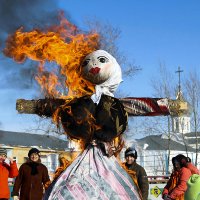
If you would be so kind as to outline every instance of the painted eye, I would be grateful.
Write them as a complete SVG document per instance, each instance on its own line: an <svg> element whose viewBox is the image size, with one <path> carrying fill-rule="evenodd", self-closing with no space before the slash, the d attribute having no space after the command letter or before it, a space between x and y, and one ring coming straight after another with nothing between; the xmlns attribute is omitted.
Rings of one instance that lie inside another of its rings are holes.
<svg viewBox="0 0 200 200"><path fill-rule="evenodd" d="M82 65L83 67L87 66L88 62L89 64L90 59L87 59L83 61Z"/></svg>
<svg viewBox="0 0 200 200"><path fill-rule="evenodd" d="M106 63L110 60L104 56L100 56L96 59L100 60L98 61L102 63Z"/></svg>

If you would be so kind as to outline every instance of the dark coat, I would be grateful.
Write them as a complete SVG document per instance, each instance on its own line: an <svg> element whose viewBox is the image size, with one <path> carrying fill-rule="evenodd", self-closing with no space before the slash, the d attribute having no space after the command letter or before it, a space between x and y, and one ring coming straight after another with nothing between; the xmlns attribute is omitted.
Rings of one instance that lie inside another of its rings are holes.
<svg viewBox="0 0 200 200"><path fill-rule="evenodd" d="M12 196L19 196L19 192L20 194L20 200L42 200L43 196L44 185L50 181L47 168L46 167L46 166L40 163L34 163L36 167L36 171L37 171L35 175L32 175L33 169L33 162L29 162L22 164L19 170L19 174L16 179L14 185L13 189Z"/></svg>
<svg viewBox="0 0 200 200"><path fill-rule="evenodd" d="M129 165L125 164L128 169L134 171L136 174L137 182L143 198L143 200L147 200L148 198L149 185L147 176L146 172L143 167L139 165L135 162L133 164Z"/></svg>

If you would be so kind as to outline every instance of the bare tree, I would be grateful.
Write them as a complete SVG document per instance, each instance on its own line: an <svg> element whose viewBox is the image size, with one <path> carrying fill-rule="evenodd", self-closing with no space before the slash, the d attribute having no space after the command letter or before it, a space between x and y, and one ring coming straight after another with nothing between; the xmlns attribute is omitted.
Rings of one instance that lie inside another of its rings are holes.
<svg viewBox="0 0 200 200"><path fill-rule="evenodd" d="M151 78L151 84L154 92L153 96L157 98L162 97L170 99L173 99L175 95L175 88L174 77L172 73L168 70L165 64L166 63L160 63L159 66L158 70L158 74L156 74L156 77ZM150 117L140 118L142 119L139 125L142 129L144 135L160 134L165 135L168 139L168 165L169 167L170 159L170 149L172 122L172 117L170 116L161 116L163 117L157 116L159 117ZM168 171L167 168L166 171ZM162 166L165 167L167 166Z"/></svg>
<svg viewBox="0 0 200 200"><path fill-rule="evenodd" d="M186 80L185 82L185 86L187 93L187 99L191 106L192 118L191 123L191 127L192 125L195 134L196 142L196 158L195 165L197 165L199 148L198 137L198 131L200 127L200 112L199 108L200 104L199 102L200 98L200 80L197 73L195 72L191 72L189 76Z"/></svg>

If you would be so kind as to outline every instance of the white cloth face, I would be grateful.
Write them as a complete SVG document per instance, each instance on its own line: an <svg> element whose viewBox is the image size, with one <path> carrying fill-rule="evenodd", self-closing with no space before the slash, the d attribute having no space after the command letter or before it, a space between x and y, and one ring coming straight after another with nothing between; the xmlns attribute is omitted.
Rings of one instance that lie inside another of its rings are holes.
<svg viewBox="0 0 200 200"><path fill-rule="evenodd" d="M98 103L100 99L102 94L105 94L110 96L114 96L114 94L113 94L122 80L122 76L121 69L115 58L107 52L103 50L98 50L93 52L86 56L82 64L82 67L83 77L92 83L96 85L95 88L95 93L92 97L93 101L96 103Z"/></svg>

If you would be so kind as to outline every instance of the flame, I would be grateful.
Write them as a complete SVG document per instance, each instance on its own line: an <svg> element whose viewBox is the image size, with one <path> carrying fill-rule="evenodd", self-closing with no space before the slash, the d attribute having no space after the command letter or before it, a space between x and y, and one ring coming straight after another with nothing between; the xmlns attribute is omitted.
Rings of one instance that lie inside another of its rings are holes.
<svg viewBox="0 0 200 200"><path fill-rule="evenodd" d="M60 92L57 89L57 87L61 85L61 84L58 79L58 78L55 73L48 72L44 70L44 63L41 62L38 68L38 74L35 78L39 84L40 85L45 97L49 97L49 98L53 96L54 97L58 97L60 96Z"/></svg>
<svg viewBox="0 0 200 200"><path fill-rule="evenodd" d="M46 96L50 96L55 97L62 96L63 99L67 97L61 94L63 93L57 91L57 86L62 84L58 82L61 75L65 77L66 81L65 83L68 90L67 96L73 96L80 97L86 95L91 95L94 91L94 86L89 82L85 80L81 77L81 63L84 57L98 48L99 35L96 33L82 33L78 30L76 26L72 24L60 14L60 25L58 26L50 27L47 31L35 30L28 32L23 32L23 28L18 29L14 34L9 36L6 42L6 47L4 50L4 54L9 57L13 58L17 62L23 63L27 58L32 60L40 62L39 70L39 74L36 79L40 85L44 92ZM45 71L44 65L48 63L55 62L60 67L58 76L54 72L46 73L47 76L44 75Z"/></svg>
<svg viewBox="0 0 200 200"><path fill-rule="evenodd" d="M69 103L78 98L84 96L91 96L94 92L95 88L93 84L86 80L81 75L82 71L81 64L85 56L99 48L99 36L96 32L86 33L82 33L76 26L71 23L61 15L60 18L60 26L53 26L44 31L36 29L29 32L23 32L23 28L18 29L15 33L9 36L6 42L6 46L4 50L5 55L12 58L17 62L22 63L29 59L39 62L38 71L36 78L39 85L40 85L45 97L52 98L61 98L65 99L65 104L57 108L52 117L53 121L59 126L61 119L60 113L63 109L68 112L68 114L72 113ZM102 127L96 125L95 119L90 112L88 112L85 119L76 122L79 123L90 122L90 127L87 140L92 138L95 130L97 130ZM62 88L63 84L62 79L64 76L65 82L64 86L68 91L67 95L63 95ZM57 63L57 71L52 71L50 67L50 63ZM85 138L78 140L81 147L86 143ZM68 136L71 134L65 132Z"/></svg>
<svg viewBox="0 0 200 200"><path fill-rule="evenodd" d="M96 124L96 120L92 113L87 109L85 108L84 107L82 113L80 113L80 116L75 116L76 123L79 125L84 124L88 124L88 128L86 131L86 133L87 137L80 139L78 139L80 148L83 149L84 149L85 145L86 144L92 140L94 132L102 128L100 125ZM69 102L76 101L76 98L72 98L74 99L66 99L65 104L59 107L54 113L52 117L53 120L56 125L59 126L61 120L60 115L61 117L60 112L65 111L65 113L72 117L74 117L74 113L72 112L72 108L69 104ZM64 123L63 126L65 130L65 132L72 141L74 138L74 136L66 129L65 128L66 125Z"/></svg>

